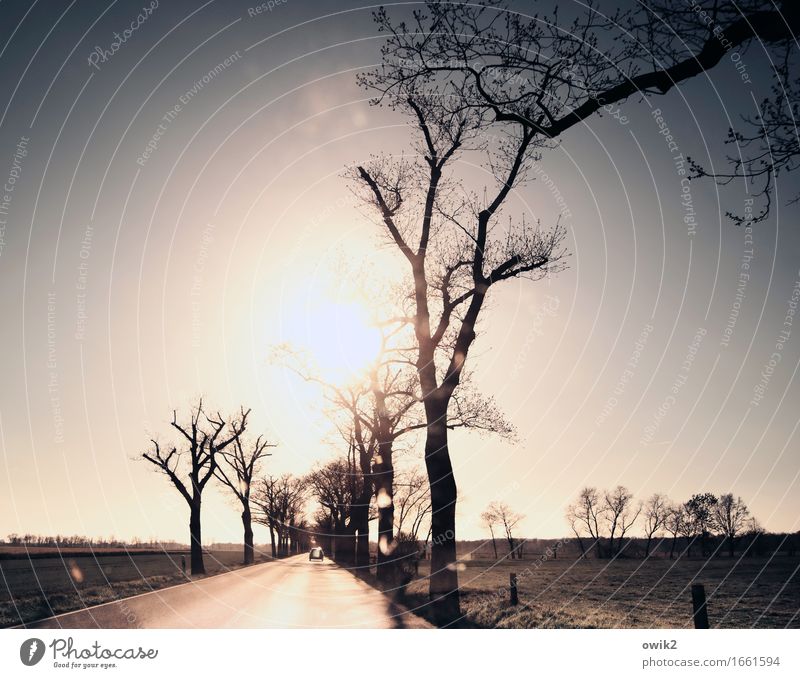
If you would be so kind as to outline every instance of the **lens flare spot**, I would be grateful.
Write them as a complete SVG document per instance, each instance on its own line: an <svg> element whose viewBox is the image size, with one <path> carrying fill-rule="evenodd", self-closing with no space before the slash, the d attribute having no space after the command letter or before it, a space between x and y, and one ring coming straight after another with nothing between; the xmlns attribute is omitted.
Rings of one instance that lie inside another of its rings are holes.
<svg viewBox="0 0 800 678"><path fill-rule="evenodd" d="M69 562L69 569L71 577L75 583L82 583L84 579L84 576L82 571L74 560Z"/></svg>
<svg viewBox="0 0 800 678"><path fill-rule="evenodd" d="M388 492L382 487L378 492L376 501L379 508L384 509L389 507L393 504L392 499Z"/></svg>

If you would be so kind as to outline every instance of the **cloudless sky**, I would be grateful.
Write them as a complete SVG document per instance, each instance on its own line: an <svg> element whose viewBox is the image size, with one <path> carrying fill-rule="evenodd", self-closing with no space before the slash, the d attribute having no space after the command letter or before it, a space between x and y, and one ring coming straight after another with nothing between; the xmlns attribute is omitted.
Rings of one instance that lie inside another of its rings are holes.
<svg viewBox="0 0 800 678"><path fill-rule="evenodd" d="M355 81L355 72L378 62L381 42L367 9L356 3L286 1L251 17L244 2L162 2L113 54L114 33L129 27L146 2L2 4L0 67L6 94L0 107L0 180L15 179L0 249L0 533L80 534L187 540L188 511L178 493L138 457L152 435L168 441L172 407L185 411L198 394L225 413L244 403L253 408L252 429L279 441L266 470L301 474L336 452L318 392L269 360L271 346L300 336L319 337L319 304L334 303L351 282L341 261L370 262L383 271L403 270L397 253L381 245L380 230L357 209L342 173L346 166L380 152L408 152L411 136L402 117L370 107ZM750 276L737 301L746 234L723 216L726 209L742 212L746 195L741 184L719 189L710 181L691 182L697 232L688 233L675 163L651 111L659 107L682 152L722 169L726 128L741 112L751 113L769 85L763 51L756 46L743 56L752 80L745 84L732 61L661 98L623 104L626 125L606 115L568 131L560 147L546 153L528 185L515 192L506 212L552 222L566 206L570 269L549 281L511 281L494 293L471 358L477 384L496 399L521 434L517 444L458 431L451 446L459 490L459 537L484 537L478 516L490 500L502 498L525 515L523 533L548 538L567 534L563 510L583 485L626 485L641 499L658 490L679 501L701 491L738 493L767 529L797 531L800 512L798 436L800 326L793 327L759 404L750 404L778 339L800 274L798 208L786 205L797 183L791 175L778 183L772 216L754 229ZM204 541L241 539L237 507L215 486L204 503ZM489 180L467 155L457 168L478 189ZM401 465L420 464L421 440L408 441ZM735 305L741 309L728 341L724 333ZM97 47L109 53L95 68L88 59Z"/></svg>

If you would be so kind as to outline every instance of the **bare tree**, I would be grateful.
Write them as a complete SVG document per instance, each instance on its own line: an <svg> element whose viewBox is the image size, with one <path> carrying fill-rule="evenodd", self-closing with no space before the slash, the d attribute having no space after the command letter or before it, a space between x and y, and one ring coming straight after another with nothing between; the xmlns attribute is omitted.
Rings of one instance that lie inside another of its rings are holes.
<svg viewBox="0 0 800 678"><path fill-rule="evenodd" d="M600 522L603 516L603 508L601 496L595 487L584 487L575 502L567 508L567 518L578 540L583 556L587 555L595 546L598 557L603 557L600 529ZM592 543L588 549L584 548L582 537L583 530L587 531Z"/></svg>
<svg viewBox="0 0 800 678"><path fill-rule="evenodd" d="M218 463L218 455L246 430L248 411L242 409L240 420L231 422L229 437L221 436L228 423L218 412L215 416L206 413L201 398L197 406L191 411L188 424L178 423L177 412L173 411L172 427L182 435L184 442L181 450L176 446L171 446L164 452L156 439L151 440L152 448L142 454L143 458L157 467L160 472L167 476L186 501L190 508L190 542L192 574L205 574L202 549L201 519L202 493L210 479L214 476ZM182 457L188 454L188 478L180 478Z"/></svg>
<svg viewBox="0 0 800 678"><path fill-rule="evenodd" d="M746 529L750 515L749 509L741 498L729 493L720 496L717 502L711 508L711 520L714 526L726 540L730 557L734 557L734 548L737 537Z"/></svg>
<svg viewBox="0 0 800 678"><path fill-rule="evenodd" d="M654 493L645 503L643 508L644 524L644 531L646 538L646 543L645 558L649 557L651 544L653 538L658 532L664 528L670 511L670 504L668 499L664 494Z"/></svg>
<svg viewBox="0 0 800 678"><path fill-rule="evenodd" d="M244 564L250 564L254 562L254 541L252 525L252 515L250 498L253 480L260 471L260 462L264 457L269 456L268 449L277 446L272 444L263 436L259 436L256 440L249 443L243 441L242 436L237 436L232 444L226 450L221 453L221 461L215 471L218 479L231 490L240 503L242 508L241 518L243 523L244 541Z"/></svg>
<svg viewBox="0 0 800 678"><path fill-rule="evenodd" d="M494 529L498 522L498 517L493 511L488 508L481 515L481 519L489 530L491 537L495 560L499 559Z"/></svg>
<svg viewBox="0 0 800 678"><path fill-rule="evenodd" d="M603 518L608 526L609 536L609 556L613 557L621 552L625 535L636 521L642 510L642 503L634 504L633 495L626 487L619 485L612 492L606 491L603 498ZM615 548L615 537L618 533L617 543Z"/></svg>
<svg viewBox="0 0 800 678"><path fill-rule="evenodd" d="M431 511L430 495L427 480L415 467L401 476L397 482L394 496L395 502L395 525L396 533L405 533L411 541L416 542L420 539L420 531L424 523L429 519Z"/></svg>
<svg viewBox="0 0 800 678"><path fill-rule="evenodd" d="M425 461L431 493L433 546L431 554L430 598L436 618L447 622L459 616L455 512L457 493L448 444L450 416L457 403L457 390L465 374L466 358L477 336L478 322L490 289L497 284L518 277L537 279L562 267L564 229L545 230L524 221L506 228L498 223L502 207L513 188L522 182L530 159L532 135L523 131L509 134L509 143L499 155L486 160L499 181L486 200L453 198L464 193L446 176L462 149L477 140L483 128L484 118L462 111L457 92L440 92L429 97L414 87L402 87L403 71L387 60L378 72L365 76L361 83L387 97L413 121L420 148L414 160L381 157L357 168L353 178L366 205L372 208L390 238L410 267L409 297L414 300L409 314L413 319L416 369L426 424Z"/></svg>
<svg viewBox="0 0 800 678"><path fill-rule="evenodd" d="M268 527L270 533L272 557L279 558L289 555L293 531L301 517L302 508L306 500L306 482L289 474L285 474L279 477L271 476L258 480L252 497L252 503L256 510L253 516L255 521Z"/></svg>
<svg viewBox="0 0 800 678"><path fill-rule="evenodd" d="M670 504L666 510L664 526L671 536L671 541L669 558L673 560L676 545L678 537L683 535L685 531L685 525L687 521L686 513L684 507L679 504Z"/></svg>
<svg viewBox="0 0 800 678"><path fill-rule="evenodd" d="M500 501L494 501L488 505L485 513L494 517L494 522L502 527L505 533L509 549L509 558L521 558L513 533L514 529L518 526L519 522L524 518L524 515L514 512L507 503Z"/></svg>

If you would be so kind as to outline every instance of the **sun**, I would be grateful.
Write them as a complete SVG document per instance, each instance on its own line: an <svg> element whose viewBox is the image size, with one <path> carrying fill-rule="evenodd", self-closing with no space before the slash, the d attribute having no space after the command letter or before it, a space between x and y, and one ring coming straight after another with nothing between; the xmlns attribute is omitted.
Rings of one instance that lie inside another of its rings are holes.
<svg viewBox="0 0 800 678"><path fill-rule="evenodd" d="M307 354L322 378L337 383L361 376L378 358L381 348L381 334L378 328L370 324L367 309L354 302L344 302L322 299L302 304L287 322L286 337L293 347Z"/></svg>

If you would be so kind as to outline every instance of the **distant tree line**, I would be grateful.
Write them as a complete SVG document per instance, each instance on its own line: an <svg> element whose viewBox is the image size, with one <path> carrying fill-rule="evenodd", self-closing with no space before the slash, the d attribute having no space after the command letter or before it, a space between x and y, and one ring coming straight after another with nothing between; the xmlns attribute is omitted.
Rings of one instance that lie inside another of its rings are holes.
<svg viewBox="0 0 800 678"><path fill-rule="evenodd" d="M23 534L11 533L4 540L0 540L0 544L15 546L46 547L60 548L65 547L109 548L156 549L172 549L185 548L187 544L171 541L162 541L154 539L146 540L136 537L126 540L117 539L113 535L106 538L98 537L88 537L84 535L43 535L28 533Z"/></svg>
<svg viewBox="0 0 800 678"><path fill-rule="evenodd" d="M634 527L638 528L644 547L644 558L650 557L656 544L662 552L668 544L668 557L673 559L677 555L691 556L694 550L704 556L715 555L722 551L733 557L737 546L744 541L752 545L765 531L751 514L742 498L729 493L718 496L708 492L694 495L685 502L674 502L663 494L655 493L643 502L635 500L633 493L620 484L613 490L601 491L594 487L584 487L574 502L567 508L566 517L583 557L614 558L626 553L631 544Z"/></svg>

